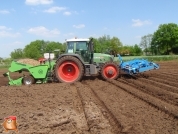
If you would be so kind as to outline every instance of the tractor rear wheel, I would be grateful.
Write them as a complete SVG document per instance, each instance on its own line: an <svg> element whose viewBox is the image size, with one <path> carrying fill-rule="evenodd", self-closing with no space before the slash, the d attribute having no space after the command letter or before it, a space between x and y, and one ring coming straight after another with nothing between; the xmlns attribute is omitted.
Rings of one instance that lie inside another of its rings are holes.
<svg viewBox="0 0 178 134"><path fill-rule="evenodd" d="M82 77L84 72L84 68L81 62L76 57L70 56L65 56L63 57L57 61L57 62L55 66L55 74L57 78L60 82L64 82L71 83L81 80Z"/></svg>
<svg viewBox="0 0 178 134"><path fill-rule="evenodd" d="M28 75L30 76L25 76L22 81L24 85L31 85L35 83L35 80L32 76Z"/></svg>
<svg viewBox="0 0 178 134"><path fill-rule="evenodd" d="M107 62L102 66L101 71L101 75L105 80L110 79L117 79L120 73L119 74L119 69L116 63L111 62Z"/></svg>

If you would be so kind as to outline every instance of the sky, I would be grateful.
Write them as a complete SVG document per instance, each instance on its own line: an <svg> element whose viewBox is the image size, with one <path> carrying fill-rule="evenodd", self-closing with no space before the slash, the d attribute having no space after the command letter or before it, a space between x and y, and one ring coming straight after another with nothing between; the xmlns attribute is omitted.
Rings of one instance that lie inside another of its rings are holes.
<svg viewBox="0 0 178 134"><path fill-rule="evenodd" d="M178 24L178 17L176 17L178 12L178 0L0 0L0 57L5 58L10 57L10 53L16 49L20 48L24 49L26 45L30 44L33 41L39 40L61 42L59 43L64 43L66 39L70 39L75 37L80 38L87 38L92 37L97 38L101 37L105 35L110 35L111 38L115 37L119 38L123 45L132 45L139 44L142 36L149 34L153 34L158 28L160 24L174 23Z"/></svg>

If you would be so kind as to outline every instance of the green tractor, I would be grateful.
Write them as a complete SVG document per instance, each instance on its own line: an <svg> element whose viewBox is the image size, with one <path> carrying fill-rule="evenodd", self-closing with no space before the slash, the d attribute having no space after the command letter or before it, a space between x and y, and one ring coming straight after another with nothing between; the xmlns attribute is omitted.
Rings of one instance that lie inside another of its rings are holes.
<svg viewBox="0 0 178 134"><path fill-rule="evenodd" d="M54 68L56 78L61 82L66 82L70 83L78 81L84 76L101 75L105 79L115 79L118 77L119 73L119 68L115 61L113 56L106 54L98 53L94 53L94 45L92 41L92 38L91 40L87 39L68 39L70 40L66 40L67 46L66 53L59 56L56 62L55 69Z"/></svg>
<svg viewBox="0 0 178 134"><path fill-rule="evenodd" d="M54 56L53 52L51 57L50 53L44 55L44 59L42 59L38 62L42 63L38 65L32 65L21 63L17 63L19 62L15 61L12 62L8 72L4 74L3 75L8 77L9 79L9 85L30 85L36 83L47 83L50 81L72 83L81 80L83 76L93 76L100 75L105 79L116 79L119 75L119 65L117 60L115 60L115 57L111 55L107 54L98 53L94 53L94 45L92 41L92 39L78 39L74 38L76 39L70 39L66 40L67 46L66 52L64 54L60 54L56 61L53 60ZM10 73L9 72L18 72L20 73L24 71L29 73L29 75L25 75L15 80L10 77Z"/></svg>

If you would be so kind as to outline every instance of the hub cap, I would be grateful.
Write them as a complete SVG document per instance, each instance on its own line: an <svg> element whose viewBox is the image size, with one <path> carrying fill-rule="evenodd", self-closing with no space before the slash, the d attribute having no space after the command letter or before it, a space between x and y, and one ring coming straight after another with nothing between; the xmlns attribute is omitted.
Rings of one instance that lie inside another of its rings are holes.
<svg viewBox="0 0 178 134"><path fill-rule="evenodd" d="M27 85L31 85L32 84L32 80L30 78L26 78L25 81L26 86Z"/></svg>
<svg viewBox="0 0 178 134"><path fill-rule="evenodd" d="M76 80L79 76L79 69L76 63L72 62L63 62L65 63L61 63L63 64L59 67L58 72L59 77L65 82L72 82Z"/></svg>
<svg viewBox="0 0 178 134"><path fill-rule="evenodd" d="M104 72L103 73L105 77L110 79L114 78L117 74L117 71L115 67L111 66L108 66L104 68Z"/></svg>

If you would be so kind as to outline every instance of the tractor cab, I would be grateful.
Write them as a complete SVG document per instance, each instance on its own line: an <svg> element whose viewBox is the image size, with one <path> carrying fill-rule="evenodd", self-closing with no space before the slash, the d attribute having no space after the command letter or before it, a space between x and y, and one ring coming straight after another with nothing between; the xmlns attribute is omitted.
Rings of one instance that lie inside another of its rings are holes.
<svg viewBox="0 0 178 134"><path fill-rule="evenodd" d="M118 57L115 61L114 58L112 55L101 53L94 53L94 46L92 40L91 38L91 40L87 38L88 39L80 39L76 38L74 39L70 39L66 40L67 45L66 52L68 54L77 54L82 58L85 63L94 64L102 64L106 62L114 61L118 62Z"/></svg>
<svg viewBox="0 0 178 134"><path fill-rule="evenodd" d="M70 39L66 40L67 46L66 53L77 54L81 56L84 61L84 62L89 63L91 63L93 58L93 47L90 39L78 39L74 38L76 39Z"/></svg>

